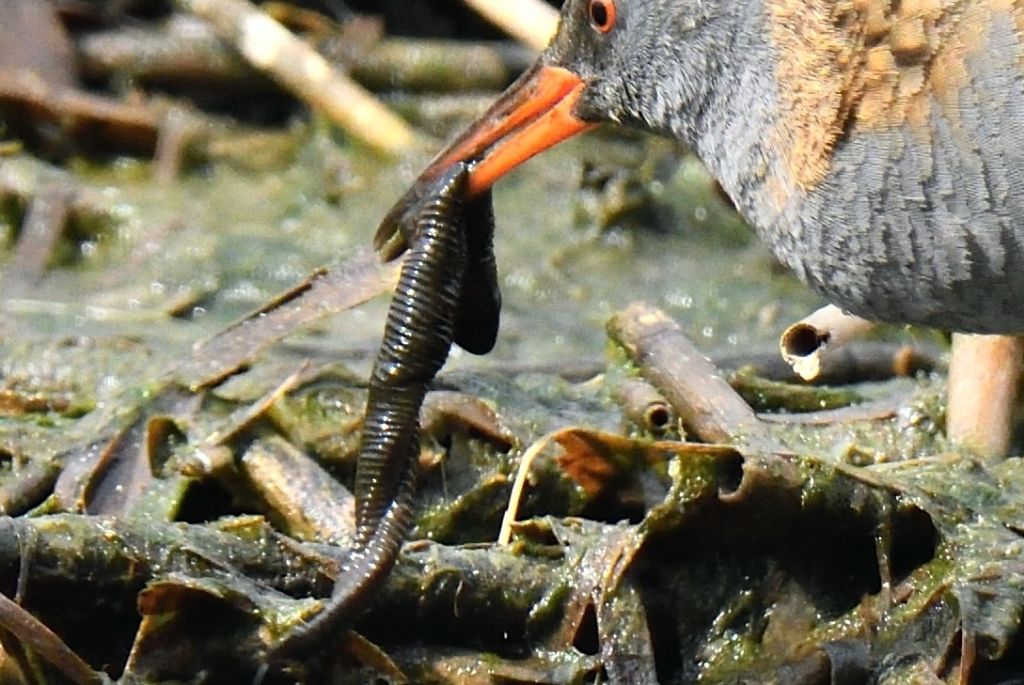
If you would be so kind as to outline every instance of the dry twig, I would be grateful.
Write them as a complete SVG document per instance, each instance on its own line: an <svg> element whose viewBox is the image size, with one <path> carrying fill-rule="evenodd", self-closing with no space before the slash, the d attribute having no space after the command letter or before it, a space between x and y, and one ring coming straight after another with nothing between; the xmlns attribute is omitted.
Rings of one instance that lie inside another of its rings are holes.
<svg viewBox="0 0 1024 685"><path fill-rule="evenodd" d="M241 459L239 466L253 487L266 503L270 516L292 536L302 540L323 541L345 547L349 547L354 536L354 500L353 495L311 458L278 435L252 442Z"/></svg>
<svg viewBox="0 0 1024 685"><path fill-rule="evenodd" d="M34 129L47 131L48 136L53 134L49 129L58 130L66 137L79 139L93 145L98 143L114 149L148 154L155 149L162 114L149 104L123 102L76 89L50 85L31 74L0 74L0 103L9 117L29 121Z"/></svg>
<svg viewBox="0 0 1024 685"><path fill-rule="evenodd" d="M622 346L647 380L662 393L676 411L684 427L703 441L718 443L742 443L772 449L777 447L751 408L732 388L711 363L682 332L678 325L662 311L641 303L634 303L611 319L608 325L609 336Z"/></svg>
<svg viewBox="0 0 1024 685"><path fill-rule="evenodd" d="M105 681L56 634L22 607L4 595L0 593L0 625L13 634L25 645L40 655L71 681L80 685L99 685Z"/></svg>
<svg viewBox="0 0 1024 685"><path fill-rule="evenodd" d="M178 87L228 87L235 91L263 92L268 87L268 80L217 36L208 23L191 15L179 14L157 27L118 27L110 30L87 33L76 40L83 72L91 78L131 77L134 82L146 84L156 83ZM500 90L518 73L526 69L533 61L534 53L517 43L469 43L465 41L400 38L374 39L365 45L352 42L365 40L366 29L354 40L348 40L351 29L341 28L338 40L324 41L318 46L329 61L344 68L353 79L368 89L405 92L459 93Z"/></svg>
<svg viewBox="0 0 1024 685"><path fill-rule="evenodd" d="M637 425L649 431L656 432L663 431L670 427L674 419L673 412L666 399L652 386L644 380L635 378L630 378L622 381L614 388L613 397L622 407L627 417Z"/></svg>
<svg viewBox="0 0 1024 685"><path fill-rule="evenodd" d="M17 245L13 261L9 266L0 285L0 293L5 297L19 296L34 287L45 275L52 255L70 217L74 190L56 181L42 187L32 200Z"/></svg>
<svg viewBox="0 0 1024 685"><path fill-rule="evenodd" d="M364 89L335 68L322 56L276 21L244 0L176 0L178 6L203 18L213 26L216 33L235 47L252 65L268 74L281 85L312 106L324 112L329 118L358 139L380 151L393 154L410 148L415 140L414 132L400 119Z"/></svg>
<svg viewBox="0 0 1024 685"><path fill-rule="evenodd" d="M839 349L834 349L822 359L820 372L810 383L817 385L842 385L867 381L883 381L898 377L912 377L922 372L928 373L941 368L942 351L929 345L908 344L870 341L861 341L848 344ZM721 369L743 371L768 380L790 383L801 380L790 365L780 356L777 347L770 350L713 355L713 362Z"/></svg>
<svg viewBox="0 0 1024 685"><path fill-rule="evenodd" d="M538 50L546 48L557 28L558 12L541 0L518 0L511 2L504 0L465 0L466 4L513 37Z"/></svg>
<svg viewBox="0 0 1024 685"><path fill-rule="evenodd" d="M353 257L347 264L328 270L318 270L305 281L267 304L237 323L195 346L191 358L176 370L177 377L194 390L216 384L245 366L270 345L292 333L300 326L331 314L346 310L394 287L399 264L381 265L372 251L364 251Z"/></svg>
<svg viewBox="0 0 1024 685"><path fill-rule="evenodd" d="M823 357L842 346L850 340L870 329L874 323L847 313L832 305L828 305L786 329L780 338L780 346L783 357L804 380L814 380L821 371Z"/></svg>
<svg viewBox="0 0 1024 685"><path fill-rule="evenodd" d="M502 523L497 541L499 545L507 545L511 540L512 527L516 520L523 495L527 478L532 464L542 451L565 430L561 429L544 435L536 441L525 451L520 459L519 464L507 507L502 519Z"/></svg>

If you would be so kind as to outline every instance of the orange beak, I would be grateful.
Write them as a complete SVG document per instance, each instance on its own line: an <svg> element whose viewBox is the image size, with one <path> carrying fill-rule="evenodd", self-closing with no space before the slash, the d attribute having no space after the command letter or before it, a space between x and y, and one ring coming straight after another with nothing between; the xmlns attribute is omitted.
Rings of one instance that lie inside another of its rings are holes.
<svg viewBox="0 0 1024 685"><path fill-rule="evenodd" d="M564 68L538 64L522 75L482 117L435 158L413 186L384 219L374 239L375 246L386 261L397 256L406 248L397 224L419 198L421 188L437 178L444 170L460 162L469 162L468 196L472 198L483 194L500 178L530 158L566 139L596 126L575 117L573 110L585 86L580 77Z"/></svg>

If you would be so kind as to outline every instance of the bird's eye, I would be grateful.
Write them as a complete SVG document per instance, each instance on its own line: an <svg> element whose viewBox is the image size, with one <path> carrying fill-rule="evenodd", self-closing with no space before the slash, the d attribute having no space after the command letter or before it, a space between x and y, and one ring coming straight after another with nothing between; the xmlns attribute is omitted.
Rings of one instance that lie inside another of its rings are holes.
<svg viewBox="0 0 1024 685"><path fill-rule="evenodd" d="M614 0L590 0L588 12L590 21L593 27L598 31L602 33L609 33L615 25L616 21L616 8Z"/></svg>

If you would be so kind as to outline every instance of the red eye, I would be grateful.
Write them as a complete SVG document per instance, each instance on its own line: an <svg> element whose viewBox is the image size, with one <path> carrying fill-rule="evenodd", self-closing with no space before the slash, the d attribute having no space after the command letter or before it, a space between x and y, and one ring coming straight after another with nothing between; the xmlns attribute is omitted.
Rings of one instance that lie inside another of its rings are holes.
<svg viewBox="0 0 1024 685"><path fill-rule="evenodd" d="M589 5L589 16L591 23L595 29L602 33L609 33L615 25L616 21L616 8L614 0L590 0Z"/></svg>

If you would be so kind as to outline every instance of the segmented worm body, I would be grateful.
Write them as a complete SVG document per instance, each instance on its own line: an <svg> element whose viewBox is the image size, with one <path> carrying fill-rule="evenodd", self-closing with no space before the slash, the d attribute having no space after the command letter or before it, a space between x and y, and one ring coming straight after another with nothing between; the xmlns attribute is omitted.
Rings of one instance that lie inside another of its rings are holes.
<svg viewBox="0 0 1024 685"><path fill-rule="evenodd" d="M494 220L491 189L487 189L477 197L466 199L462 209L467 252L467 263L456 321L454 342L464 349L474 354L485 354L493 348L498 330L501 299L493 250ZM403 254L416 240L416 218L424 204L437 199L440 185L448 175L438 180L421 180L415 183L382 221L374 240L375 246L382 258L389 261ZM468 170L468 164L461 162L452 167L458 171Z"/></svg>
<svg viewBox="0 0 1024 685"><path fill-rule="evenodd" d="M464 209L467 261L462 283L460 300L455 319L454 342L467 351L479 355L488 353L493 349L498 332L501 302L496 263L493 250L494 218L491 192L489 188L483 195L466 201Z"/></svg>
<svg viewBox="0 0 1024 685"><path fill-rule="evenodd" d="M355 616L371 600L373 592L389 573L411 525L416 462L419 452L419 412L429 385L446 360L453 340L471 352L484 353L491 349L497 333L500 299L492 247L493 219L489 194L468 202L463 199L468 167L461 163L436 180L420 200L418 210L405 216L402 228L410 248L391 303L382 343L372 372L355 483L356 509L356 537L354 550L342 568L327 605L312 620L292 632L274 651L274 658L293 655L317 644L330 629Z"/></svg>

